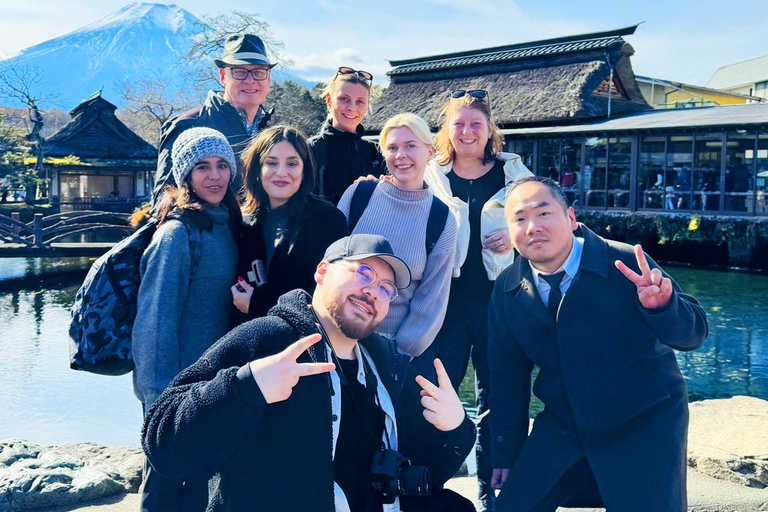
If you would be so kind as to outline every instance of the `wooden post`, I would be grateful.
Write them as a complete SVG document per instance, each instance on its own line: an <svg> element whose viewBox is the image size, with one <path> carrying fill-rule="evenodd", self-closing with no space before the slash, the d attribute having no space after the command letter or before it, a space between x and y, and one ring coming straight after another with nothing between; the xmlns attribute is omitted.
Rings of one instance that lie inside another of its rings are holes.
<svg viewBox="0 0 768 512"><path fill-rule="evenodd" d="M20 213L18 212L12 212L11 215L12 220L21 222L20 221ZM20 229L17 225L13 225L12 227L12 231L13 235L18 236L20 231Z"/></svg>
<svg viewBox="0 0 768 512"><path fill-rule="evenodd" d="M43 238L43 214L39 213L35 213L34 216L33 242L35 247L42 248L44 247Z"/></svg>

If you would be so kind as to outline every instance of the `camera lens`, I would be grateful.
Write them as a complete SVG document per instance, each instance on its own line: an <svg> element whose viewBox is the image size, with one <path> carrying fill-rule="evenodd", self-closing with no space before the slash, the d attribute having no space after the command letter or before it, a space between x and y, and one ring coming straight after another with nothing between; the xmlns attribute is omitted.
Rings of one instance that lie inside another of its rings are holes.
<svg viewBox="0 0 768 512"><path fill-rule="evenodd" d="M432 491L432 478L431 469L427 466L406 466L400 467L399 478L399 488L401 496L423 496L430 495Z"/></svg>

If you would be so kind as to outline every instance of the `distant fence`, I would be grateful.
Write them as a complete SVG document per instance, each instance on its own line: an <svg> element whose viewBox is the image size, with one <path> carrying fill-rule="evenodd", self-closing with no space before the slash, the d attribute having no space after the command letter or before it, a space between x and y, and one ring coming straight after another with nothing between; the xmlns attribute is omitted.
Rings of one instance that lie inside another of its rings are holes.
<svg viewBox="0 0 768 512"><path fill-rule="evenodd" d="M94 232L102 230L123 230L128 233L133 230L129 222L129 216L123 213L88 210L62 213L44 216L40 213L36 213L32 222L27 223L21 222L19 214L14 212L8 217L0 214L0 241L11 244L17 244L22 247L33 248L46 248L68 236Z"/></svg>

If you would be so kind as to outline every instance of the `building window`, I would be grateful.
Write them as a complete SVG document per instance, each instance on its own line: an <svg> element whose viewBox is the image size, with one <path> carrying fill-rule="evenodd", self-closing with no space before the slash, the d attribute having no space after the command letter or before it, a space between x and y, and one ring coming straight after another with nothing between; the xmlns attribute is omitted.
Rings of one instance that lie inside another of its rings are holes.
<svg viewBox="0 0 768 512"><path fill-rule="evenodd" d="M584 148L585 156L583 174L583 184L585 199L585 206L590 207L606 207L606 181L608 140L605 138L599 138L595 137L586 139Z"/></svg>
<svg viewBox="0 0 768 512"><path fill-rule="evenodd" d="M609 163L607 171L607 195L609 208L619 208L623 209L629 207L631 162L632 146L632 139L628 137L609 138Z"/></svg>
<svg viewBox="0 0 768 512"><path fill-rule="evenodd" d="M727 134L726 151L726 161L724 187L725 194L724 205L724 210L728 212L754 212L755 182L754 178L755 160L755 133L741 130Z"/></svg>
<svg viewBox="0 0 768 512"><path fill-rule="evenodd" d="M523 164L529 169L533 171L534 165L534 139L519 139L517 140L508 140L506 143L506 150L513 153L518 154L521 158Z"/></svg>
<svg viewBox="0 0 768 512"><path fill-rule="evenodd" d="M581 193L581 170L583 139L569 139L540 139L540 153L538 175L548 177L560 184L570 205L578 208L582 204Z"/></svg>
<svg viewBox="0 0 768 512"><path fill-rule="evenodd" d="M670 136L668 141L666 160L666 173L665 177L666 183L674 184L674 209L683 210L690 210L692 186L693 154L693 136Z"/></svg>
<svg viewBox="0 0 768 512"><path fill-rule="evenodd" d="M756 184L756 213L759 215L768 215L768 132L764 132L759 134L758 138L756 163L757 167Z"/></svg>
<svg viewBox="0 0 768 512"><path fill-rule="evenodd" d="M637 189L637 209L662 209L671 210L675 209L675 199L674 176L665 176L666 136L642 136L640 143L639 166Z"/></svg>
<svg viewBox="0 0 768 512"><path fill-rule="evenodd" d="M722 144L722 134L703 134L696 136L695 145L695 155L693 181L692 210L707 211L720 211L721 186Z"/></svg>

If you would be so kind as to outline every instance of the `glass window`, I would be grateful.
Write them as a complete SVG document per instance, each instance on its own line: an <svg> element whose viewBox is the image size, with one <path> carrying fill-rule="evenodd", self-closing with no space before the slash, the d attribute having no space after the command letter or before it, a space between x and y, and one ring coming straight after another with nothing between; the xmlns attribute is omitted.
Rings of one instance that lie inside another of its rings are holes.
<svg viewBox="0 0 768 512"><path fill-rule="evenodd" d="M117 176L117 185L116 190L118 197L123 198L130 198L134 196L133 189L133 180L131 176Z"/></svg>
<svg viewBox="0 0 768 512"><path fill-rule="evenodd" d="M754 171L755 157L754 150L756 133L750 133L745 130L727 133L726 152L726 162L724 190L725 191L724 210L731 212L752 212L754 207Z"/></svg>
<svg viewBox="0 0 768 512"><path fill-rule="evenodd" d="M585 162L583 172L583 177L585 200L585 205L589 207L605 207L606 203L606 183L607 139L594 137L585 140Z"/></svg>
<svg viewBox="0 0 768 512"><path fill-rule="evenodd" d="M639 160L637 195L637 209L675 209L674 176L669 182L665 181L665 165L666 136L643 136L641 140Z"/></svg>
<svg viewBox="0 0 768 512"><path fill-rule="evenodd" d="M559 139L541 139L539 144L540 146L540 157L539 162L538 175L548 177L559 182L560 141Z"/></svg>
<svg viewBox="0 0 768 512"><path fill-rule="evenodd" d="M768 215L768 131L758 135L758 146L756 162L757 166L756 187L756 213L760 215Z"/></svg>
<svg viewBox="0 0 768 512"><path fill-rule="evenodd" d="M518 154L521 158L524 165L533 172L534 143L534 139L520 139L516 140L507 140L507 151Z"/></svg>
<svg viewBox="0 0 768 512"><path fill-rule="evenodd" d="M629 208L630 183L632 139L627 137L609 139L609 163L607 172L608 204L609 208Z"/></svg>
<svg viewBox="0 0 768 512"><path fill-rule="evenodd" d="M703 134L696 137L695 146L695 162L693 180L692 210L711 211L720 211L721 183L722 143L722 134Z"/></svg>
<svg viewBox="0 0 768 512"><path fill-rule="evenodd" d="M677 209L689 210L691 202L693 158L693 136L671 136L668 141L666 165L665 183L674 184L675 202L674 207Z"/></svg>
<svg viewBox="0 0 768 512"><path fill-rule="evenodd" d="M583 139L563 139L561 147L561 151L559 180L570 206L578 207L582 205L581 196L581 173L582 155Z"/></svg>

